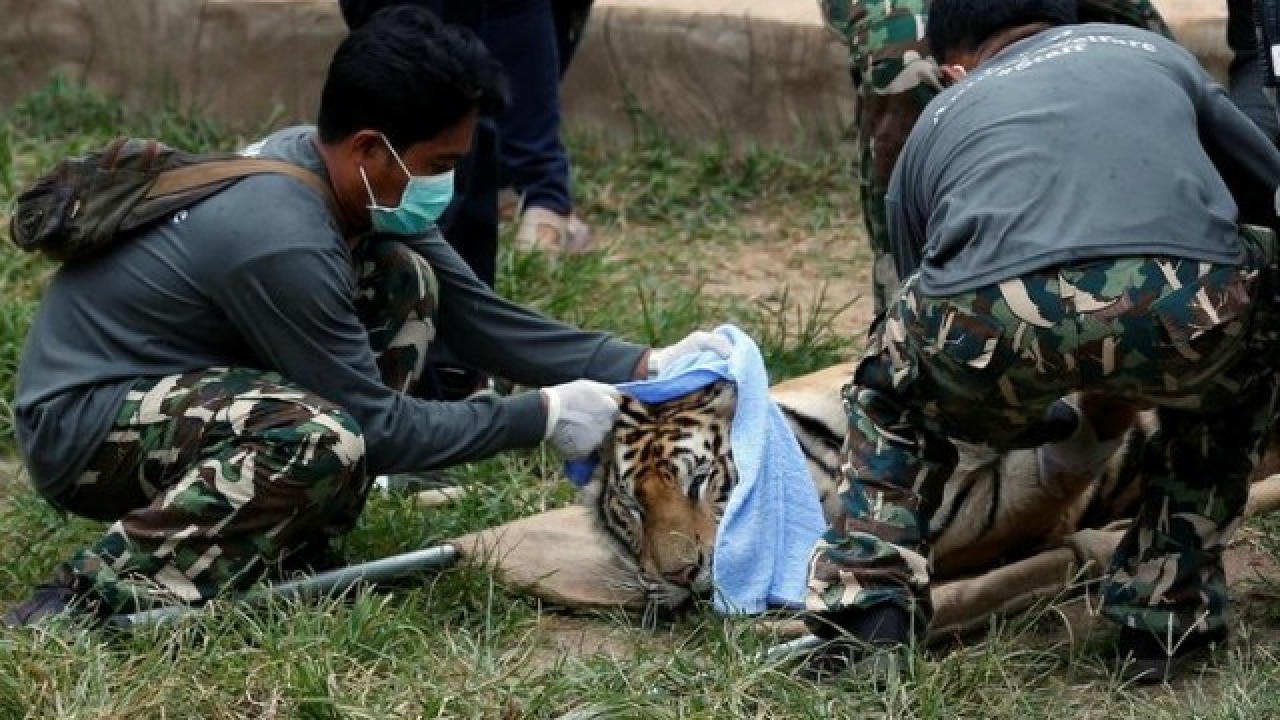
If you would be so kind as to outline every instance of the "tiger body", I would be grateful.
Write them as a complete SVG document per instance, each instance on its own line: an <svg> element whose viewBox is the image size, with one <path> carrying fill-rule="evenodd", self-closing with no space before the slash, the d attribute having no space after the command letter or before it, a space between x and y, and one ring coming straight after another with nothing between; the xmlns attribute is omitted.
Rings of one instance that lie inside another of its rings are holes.
<svg viewBox="0 0 1280 720"><path fill-rule="evenodd" d="M736 397L734 385L724 381L669 402L650 406L625 396L612 436L600 450L600 458L582 501L594 508L597 521L653 604L674 608L711 589L713 553L717 527L738 477L729 442ZM1060 544L1066 536L1088 524L1097 525L1124 517L1137 497L1138 485L1134 448L1150 431L1151 419L1143 414L1100 472L1085 474L1056 473L1044 478L1036 449L996 453L986 447L957 443L960 461L930 526L935 579L942 580L980 572ZM829 524L836 514L841 480L841 446L848 422L841 391L852 375L852 364L840 364L773 386L770 395L786 417L807 460L810 477Z"/></svg>

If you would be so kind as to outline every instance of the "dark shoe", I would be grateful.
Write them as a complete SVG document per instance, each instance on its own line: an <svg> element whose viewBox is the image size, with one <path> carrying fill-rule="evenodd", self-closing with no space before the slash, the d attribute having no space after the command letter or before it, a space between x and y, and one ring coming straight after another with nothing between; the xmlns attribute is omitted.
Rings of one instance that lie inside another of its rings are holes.
<svg viewBox="0 0 1280 720"><path fill-rule="evenodd" d="M808 654L797 669L796 674L799 678L816 683L826 683L843 677L854 664L858 655L858 649L855 643L847 639L837 639L828 641Z"/></svg>
<svg viewBox="0 0 1280 720"><path fill-rule="evenodd" d="M820 618L816 622L842 628L844 634L832 639L809 654L798 671L800 677L816 682L825 682L845 676L868 677L878 686L886 685L903 669L913 638L911 614L899 605L886 603L863 610L845 612L839 615ZM811 628L817 623L811 619Z"/></svg>
<svg viewBox="0 0 1280 720"><path fill-rule="evenodd" d="M1227 639L1227 629L1222 627L1206 632L1193 633L1175 637L1171 647L1164 638L1149 632L1126 627L1121 629L1116 645L1116 657L1122 679L1128 682L1151 684L1168 682L1187 666L1208 658L1216 649L1225 646Z"/></svg>
<svg viewBox="0 0 1280 720"><path fill-rule="evenodd" d="M273 581L287 580L298 575L313 575L343 567L348 564L342 553L335 549L328 538L309 541L286 554L269 573L269 578Z"/></svg>
<svg viewBox="0 0 1280 720"><path fill-rule="evenodd" d="M450 401L460 401L486 394L505 396L512 394L515 390L515 384L511 381L474 368L448 364L440 364L429 367L424 377L421 396L427 399Z"/></svg>
<svg viewBox="0 0 1280 720"><path fill-rule="evenodd" d="M511 396L516 390L516 384L512 381L508 379L496 376L490 375L488 379L488 390L499 396Z"/></svg>
<svg viewBox="0 0 1280 720"><path fill-rule="evenodd" d="M34 626L52 618L63 616L74 619L88 619L94 624L100 623L104 617L99 606L82 588L83 583L66 566L60 566L50 581L37 585L30 597L4 614L0 619L0 624L7 628L20 628Z"/></svg>
<svg viewBox="0 0 1280 720"><path fill-rule="evenodd" d="M437 387L433 398L445 401L459 401L464 400L479 392L487 391L490 386L490 379L487 374L474 368L455 365L436 365L429 369L432 373Z"/></svg>

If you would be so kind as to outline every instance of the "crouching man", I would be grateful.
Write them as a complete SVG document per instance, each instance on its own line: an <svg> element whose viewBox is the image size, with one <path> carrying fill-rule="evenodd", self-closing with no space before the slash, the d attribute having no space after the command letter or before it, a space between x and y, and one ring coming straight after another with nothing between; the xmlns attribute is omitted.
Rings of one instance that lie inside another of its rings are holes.
<svg viewBox="0 0 1280 720"><path fill-rule="evenodd" d="M1083 391L1155 405L1160 427L1143 458L1146 487L1137 521L1119 547L1101 592L1103 614L1120 626L1117 657L1134 680L1157 681L1226 637L1227 597L1221 554L1239 524L1254 463L1274 411L1277 326L1274 304L1275 238L1241 223L1275 224L1273 194L1280 181L1280 154L1186 50L1154 32L1113 24L1076 24L1075 0L934 0L926 23L929 46L949 87L930 102L906 142L890 182L885 209L895 266L904 280L846 391L850 418L842 489L846 511L817 546L810 565L809 624L820 635L846 638L811 658L807 669L820 676L855 663L872 672L896 665L899 650L917 639L930 619L927 527L957 458L949 437L1010 449L1035 443L1050 405L1072 391Z"/></svg>
<svg viewBox="0 0 1280 720"><path fill-rule="evenodd" d="M584 455L608 433L618 408L611 383L647 376L678 355L717 346L713 335L698 332L669 349L655 350L561 324L499 298L477 280L433 226L452 198L454 164L468 151L479 114L502 110L507 92L499 66L470 32L442 25L425 9L404 6L385 9L342 41L330 63L315 126L281 129L250 150L253 154L294 164L321 177L329 194L282 173L250 176L100 255L60 267L47 288L21 359L16 405L19 443L36 490L61 510L111 523L104 536L57 568L52 579L3 618L12 627L69 611L95 619L172 602L195 603L244 587L270 568L302 559L352 527L364 504L372 475L439 468L549 441L568 456ZM437 335L470 364L542 391L445 403L420 399L425 352Z"/></svg>

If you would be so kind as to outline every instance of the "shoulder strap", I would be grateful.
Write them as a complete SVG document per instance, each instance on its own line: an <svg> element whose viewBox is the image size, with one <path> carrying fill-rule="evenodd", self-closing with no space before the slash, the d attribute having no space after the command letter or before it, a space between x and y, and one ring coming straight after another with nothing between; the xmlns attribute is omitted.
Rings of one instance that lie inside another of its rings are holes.
<svg viewBox="0 0 1280 720"><path fill-rule="evenodd" d="M161 172L146 194L147 199L156 198L255 174L278 173L297 179L322 195L336 219L340 221L336 200L329 185L315 173L288 162L259 158L230 158L197 163Z"/></svg>

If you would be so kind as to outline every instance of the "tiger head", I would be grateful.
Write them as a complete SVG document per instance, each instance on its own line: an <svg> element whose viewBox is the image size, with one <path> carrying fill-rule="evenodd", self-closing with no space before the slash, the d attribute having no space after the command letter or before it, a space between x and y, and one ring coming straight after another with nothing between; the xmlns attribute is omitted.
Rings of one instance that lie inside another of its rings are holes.
<svg viewBox="0 0 1280 720"><path fill-rule="evenodd" d="M682 606L694 596L709 593L712 585L712 555L717 529L738 474L730 449L730 428L736 403L736 388L723 380L672 401L649 405L624 395L621 400L621 411L610 438L600 447L598 464L583 496L607 536L615 543L634 576L622 580L627 585L638 583L652 604L670 608Z"/></svg>

